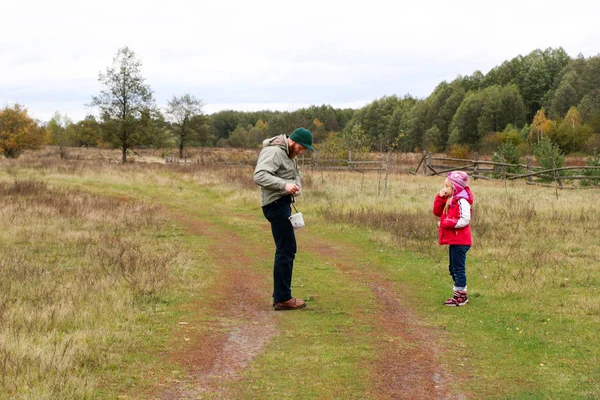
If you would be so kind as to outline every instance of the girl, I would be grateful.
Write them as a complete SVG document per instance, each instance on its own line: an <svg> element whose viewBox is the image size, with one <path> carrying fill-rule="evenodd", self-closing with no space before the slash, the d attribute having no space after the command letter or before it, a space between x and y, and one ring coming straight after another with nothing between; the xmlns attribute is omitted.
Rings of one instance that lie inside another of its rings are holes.
<svg viewBox="0 0 600 400"><path fill-rule="evenodd" d="M454 295L443 303L447 306L462 306L467 304L466 255L472 244L472 240L470 228L471 208L473 201L473 196L468 186L468 175L462 171L452 171L447 176L444 186L436 196L434 202L433 213L440 218L438 225L439 241L440 245L449 245L449 271L454 283Z"/></svg>

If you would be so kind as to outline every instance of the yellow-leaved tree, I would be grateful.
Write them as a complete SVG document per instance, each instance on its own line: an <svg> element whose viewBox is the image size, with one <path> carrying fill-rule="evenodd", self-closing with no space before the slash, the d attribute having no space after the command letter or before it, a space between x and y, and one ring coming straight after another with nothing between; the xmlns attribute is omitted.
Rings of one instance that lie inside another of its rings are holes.
<svg viewBox="0 0 600 400"><path fill-rule="evenodd" d="M565 117L565 122L568 123L571 128L576 128L576 127L581 125L582 123L582 119L581 115L577 109L576 107L571 107L568 111Z"/></svg>
<svg viewBox="0 0 600 400"><path fill-rule="evenodd" d="M539 144L542 137L547 134L551 127L552 121L548 120L546 116L543 108L538 110L535 116L531 125L529 136L529 140L531 143L535 143Z"/></svg>
<svg viewBox="0 0 600 400"><path fill-rule="evenodd" d="M0 151L8 158L16 158L26 149L37 149L42 145L48 143L49 136L46 128L42 126L28 115L27 110L16 103L13 107L6 107L0 111Z"/></svg>

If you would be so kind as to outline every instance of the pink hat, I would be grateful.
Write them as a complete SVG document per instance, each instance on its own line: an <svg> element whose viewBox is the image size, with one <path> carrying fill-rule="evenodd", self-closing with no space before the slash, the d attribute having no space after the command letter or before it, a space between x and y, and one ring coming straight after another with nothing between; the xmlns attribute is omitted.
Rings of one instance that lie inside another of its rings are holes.
<svg viewBox="0 0 600 400"><path fill-rule="evenodd" d="M451 171L453 172L448 173L447 177L455 186L458 191L459 191L463 190L467 185L468 187L468 178L469 180L468 174L462 171Z"/></svg>

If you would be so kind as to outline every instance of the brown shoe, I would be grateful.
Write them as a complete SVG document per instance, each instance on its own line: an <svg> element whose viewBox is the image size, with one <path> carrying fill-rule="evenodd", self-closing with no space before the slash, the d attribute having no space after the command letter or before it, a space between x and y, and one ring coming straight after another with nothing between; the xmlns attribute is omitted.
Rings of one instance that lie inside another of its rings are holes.
<svg viewBox="0 0 600 400"><path fill-rule="evenodd" d="M294 298L291 299L285 302L279 302L274 305L275 310L297 310L306 307L306 303L302 300Z"/></svg>

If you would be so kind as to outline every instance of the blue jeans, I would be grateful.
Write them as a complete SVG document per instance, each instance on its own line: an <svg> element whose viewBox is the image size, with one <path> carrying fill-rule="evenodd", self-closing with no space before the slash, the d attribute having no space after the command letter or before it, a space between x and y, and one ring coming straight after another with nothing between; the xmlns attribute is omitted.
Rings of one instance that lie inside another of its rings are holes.
<svg viewBox="0 0 600 400"><path fill-rule="evenodd" d="M273 298L275 302L284 302L291 299L291 285L294 259L297 248L294 230L289 218L291 214L291 196L287 195L275 201L262 207L263 213L266 219L270 222L272 233L276 247L274 262L273 275L274 283Z"/></svg>
<svg viewBox="0 0 600 400"><path fill-rule="evenodd" d="M467 285L466 270L466 255L471 246L465 245L449 245L449 271L454 283L454 290L466 290Z"/></svg>

